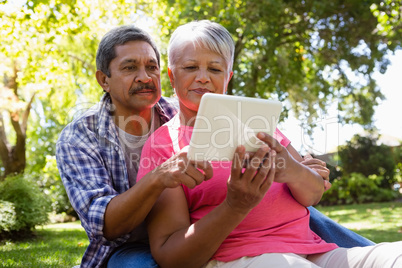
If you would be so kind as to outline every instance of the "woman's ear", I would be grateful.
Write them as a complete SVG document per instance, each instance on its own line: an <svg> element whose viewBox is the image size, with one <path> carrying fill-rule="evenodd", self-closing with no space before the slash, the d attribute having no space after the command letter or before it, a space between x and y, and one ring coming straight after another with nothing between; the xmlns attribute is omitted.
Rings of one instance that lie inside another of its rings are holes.
<svg viewBox="0 0 402 268"><path fill-rule="evenodd" d="M231 71L229 75L229 76L226 86L224 93L225 95L227 93L227 89L230 81L233 75L233 71Z"/></svg>
<svg viewBox="0 0 402 268"><path fill-rule="evenodd" d="M102 70L97 70L96 73L96 78L99 84L103 89L106 92L110 92L110 88L108 82L108 76L101 71Z"/></svg>
<svg viewBox="0 0 402 268"><path fill-rule="evenodd" d="M175 88L174 83L174 77L171 69L168 67L168 74L172 88Z"/></svg>

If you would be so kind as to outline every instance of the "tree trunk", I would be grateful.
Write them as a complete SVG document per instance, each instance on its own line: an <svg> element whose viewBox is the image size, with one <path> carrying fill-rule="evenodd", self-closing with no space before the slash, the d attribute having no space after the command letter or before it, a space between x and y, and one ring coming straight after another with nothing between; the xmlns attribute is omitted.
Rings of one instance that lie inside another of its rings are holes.
<svg viewBox="0 0 402 268"><path fill-rule="evenodd" d="M0 177L0 180L11 174L21 173L24 171L26 163L25 149L26 137L25 135L17 135L17 141L16 145L12 146L9 143L6 136L2 134L0 141L0 154L2 165L4 169ZM0 127L0 131L4 133L3 117L1 121L2 126Z"/></svg>
<svg viewBox="0 0 402 268"><path fill-rule="evenodd" d="M235 49L234 53L233 64L235 64L237 59L242 51L244 46L243 39L244 36L242 35L238 35L237 38L238 38L235 44ZM227 93L229 95L233 95L233 80L235 79L231 79L229 82Z"/></svg>
<svg viewBox="0 0 402 268"><path fill-rule="evenodd" d="M16 136L16 140L15 145L11 145L6 135L3 115L0 111L0 158L4 169L0 174L0 180L3 180L7 176L13 174L23 173L26 165L26 137L27 123L32 103L36 94L34 93L26 107L23 111L19 110L15 111L9 109L10 121ZM18 97L17 73L17 69L14 67L14 76L6 84L5 90L12 90L15 96L12 100L16 101L21 101Z"/></svg>

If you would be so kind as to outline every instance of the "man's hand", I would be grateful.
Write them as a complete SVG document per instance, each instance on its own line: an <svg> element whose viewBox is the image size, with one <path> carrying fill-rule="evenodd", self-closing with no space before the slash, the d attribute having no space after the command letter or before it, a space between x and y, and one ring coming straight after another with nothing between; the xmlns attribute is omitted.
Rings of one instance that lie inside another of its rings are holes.
<svg viewBox="0 0 402 268"><path fill-rule="evenodd" d="M210 162L206 161L200 161L188 160L187 156L188 146L186 146L178 153L174 155L161 165L156 168L153 172L160 174L161 182L165 188L174 188L182 184L190 188L193 188L201 183L205 180L207 180L211 178L213 174L213 170Z"/></svg>
<svg viewBox="0 0 402 268"><path fill-rule="evenodd" d="M329 176L330 172L328 168L326 167L326 163L320 159L314 158L309 154L308 154L303 157L303 161L301 163L316 171L319 175L321 175L324 180L324 187L325 191L331 188L332 184L329 182Z"/></svg>

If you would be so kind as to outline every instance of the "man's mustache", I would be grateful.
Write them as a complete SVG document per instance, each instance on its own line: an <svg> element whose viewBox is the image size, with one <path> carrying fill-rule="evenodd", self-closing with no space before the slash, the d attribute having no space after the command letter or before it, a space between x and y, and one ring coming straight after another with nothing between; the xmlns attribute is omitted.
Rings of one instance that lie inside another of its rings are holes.
<svg viewBox="0 0 402 268"><path fill-rule="evenodd" d="M147 89L155 91L157 90L156 86L152 84L142 84L135 87L136 88L131 88L128 93L130 94L128 95L132 95L137 93L145 89Z"/></svg>

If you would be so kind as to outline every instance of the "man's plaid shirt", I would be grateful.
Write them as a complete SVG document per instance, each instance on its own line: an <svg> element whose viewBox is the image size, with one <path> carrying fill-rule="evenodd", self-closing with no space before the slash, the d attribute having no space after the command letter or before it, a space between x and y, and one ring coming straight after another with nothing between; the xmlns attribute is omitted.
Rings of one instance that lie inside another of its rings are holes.
<svg viewBox="0 0 402 268"><path fill-rule="evenodd" d="M88 235L90 243L82 259L81 267L105 267L106 261L113 249L125 242L129 237L129 233L113 241L106 240L103 235L104 215L106 207L111 199L129 189L128 174L123 151L119 141L117 131L111 115L112 104L110 96L107 92L99 103L71 122L61 133L56 146L56 155L58 168L64 185L72 205L79 216L82 224ZM177 103L162 97L155 107L162 123L169 121L177 112Z"/></svg>

